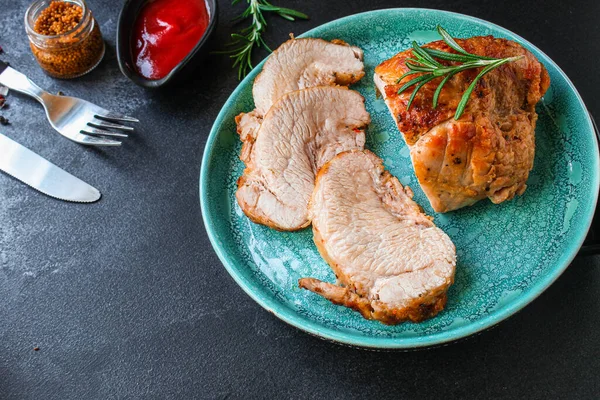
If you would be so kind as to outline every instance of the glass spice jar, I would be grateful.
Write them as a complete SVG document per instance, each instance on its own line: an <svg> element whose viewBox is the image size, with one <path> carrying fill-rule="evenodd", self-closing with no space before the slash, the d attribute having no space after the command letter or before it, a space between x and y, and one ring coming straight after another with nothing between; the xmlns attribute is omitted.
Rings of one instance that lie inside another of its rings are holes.
<svg viewBox="0 0 600 400"><path fill-rule="evenodd" d="M105 50L104 42L99 27L90 10L84 0L37 0L27 9L25 17L25 25L31 49L38 63L47 74L53 77L67 79L82 76L95 68L103 58Z"/></svg>

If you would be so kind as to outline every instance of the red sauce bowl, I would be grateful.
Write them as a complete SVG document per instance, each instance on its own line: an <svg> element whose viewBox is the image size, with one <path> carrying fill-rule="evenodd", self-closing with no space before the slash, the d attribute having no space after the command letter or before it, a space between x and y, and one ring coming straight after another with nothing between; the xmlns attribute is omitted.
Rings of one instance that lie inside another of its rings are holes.
<svg viewBox="0 0 600 400"><path fill-rule="evenodd" d="M176 76L183 77L189 74L209 52L209 40L214 32L217 24L217 0L203 0L208 14L208 23L204 32L195 45L169 72L158 79L149 79L143 76L136 62L139 51L136 47L135 42L139 33L139 20L143 11L147 9L147 5L153 1L146 0L126 0L120 13L118 22L116 48L118 63L122 73L139 86L150 88L159 88L174 80ZM163 50L167 53L162 58L169 58L175 50L169 50L168 46Z"/></svg>

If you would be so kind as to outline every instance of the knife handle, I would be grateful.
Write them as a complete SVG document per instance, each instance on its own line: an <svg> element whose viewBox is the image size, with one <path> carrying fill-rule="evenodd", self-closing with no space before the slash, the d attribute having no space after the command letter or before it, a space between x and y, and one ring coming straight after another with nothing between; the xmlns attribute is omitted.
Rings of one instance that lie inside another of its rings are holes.
<svg viewBox="0 0 600 400"><path fill-rule="evenodd" d="M43 96L47 96L50 95L35 84L25 75L17 71L4 62L0 61L0 85L6 86L10 89L29 95L43 104Z"/></svg>

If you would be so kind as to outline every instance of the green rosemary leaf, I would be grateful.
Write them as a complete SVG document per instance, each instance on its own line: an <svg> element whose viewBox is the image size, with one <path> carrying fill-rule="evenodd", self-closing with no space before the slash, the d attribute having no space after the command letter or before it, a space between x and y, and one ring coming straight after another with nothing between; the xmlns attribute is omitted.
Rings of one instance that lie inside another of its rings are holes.
<svg viewBox="0 0 600 400"><path fill-rule="evenodd" d="M406 77L415 74L422 73L419 71L409 71L407 72L406 72L396 80L396 84L398 84Z"/></svg>
<svg viewBox="0 0 600 400"><path fill-rule="evenodd" d="M427 48L422 49L427 52L430 56L440 59L450 61L467 62L478 59L477 57L468 56L460 54L449 53L435 49Z"/></svg>
<svg viewBox="0 0 600 400"><path fill-rule="evenodd" d="M258 46L263 46L268 52L272 52L272 49L265 43L261 36L258 41Z"/></svg>
<svg viewBox="0 0 600 400"><path fill-rule="evenodd" d="M477 57L477 58L490 60L493 58L482 56L480 56L469 53L465 50L452 38L448 32L443 29L439 24L437 27L438 32L442 37L445 42L453 49L458 52L464 55Z"/></svg>
<svg viewBox="0 0 600 400"><path fill-rule="evenodd" d="M418 57L424 60L431 65L435 67L437 67L441 66L441 64L430 56L424 49L419 46L418 45L416 41L412 41L413 54L414 54Z"/></svg>
<svg viewBox="0 0 600 400"><path fill-rule="evenodd" d="M405 59L405 62L409 62L417 64L421 63L420 62L417 58L409 58Z"/></svg>
<svg viewBox="0 0 600 400"><path fill-rule="evenodd" d="M433 64L432 64L425 59L416 54L415 55L415 59L417 64L418 64L432 68L434 68L437 66ZM409 62L413 62L415 61L411 61ZM412 60L414 59L409 59ZM408 61L407 59L406 61Z"/></svg>
<svg viewBox="0 0 600 400"><path fill-rule="evenodd" d="M438 24L437 29L437 30L440 35L446 44L459 53L470 56L472 55L469 53L460 46L450 35L450 34L439 25Z"/></svg>
<svg viewBox="0 0 600 400"><path fill-rule="evenodd" d="M408 62L405 63L405 64L410 70L424 72L432 72L436 70L436 68L434 67L430 67L422 65L415 64Z"/></svg>
<svg viewBox="0 0 600 400"><path fill-rule="evenodd" d="M251 61L251 52L247 52L246 55L246 65L249 71L250 70L253 68Z"/></svg>
<svg viewBox="0 0 600 400"><path fill-rule="evenodd" d="M287 20L291 21L295 21L295 18L289 15L279 12L278 15Z"/></svg>
<svg viewBox="0 0 600 400"><path fill-rule="evenodd" d="M245 43L250 43L250 40L245 36L239 34L233 33L232 35L231 33L231 38L235 40L241 41Z"/></svg>
<svg viewBox="0 0 600 400"><path fill-rule="evenodd" d="M416 53L414 58L416 58L418 62L417 64L431 68L435 69L435 68L439 67L439 65L436 61L436 63L432 63L428 60L424 58L417 54Z"/></svg>
<svg viewBox="0 0 600 400"><path fill-rule="evenodd" d="M297 18L302 19L306 19L310 18L305 14L301 12L288 8L279 8L279 12Z"/></svg>
<svg viewBox="0 0 600 400"><path fill-rule="evenodd" d="M426 74L427 78L422 80L415 88L412 93L407 104L407 111L409 110L416 95L419 90L426 84L437 77L433 76L427 76Z"/></svg>
<svg viewBox="0 0 600 400"><path fill-rule="evenodd" d="M260 4L259 2L258 7L259 9L265 11L272 11L276 12L280 11L280 8L269 4Z"/></svg>
<svg viewBox="0 0 600 400"><path fill-rule="evenodd" d="M433 109L437 108L439 96L444 85L458 72L458 70L448 74L440 83L434 93L433 100Z"/></svg>
<svg viewBox="0 0 600 400"><path fill-rule="evenodd" d="M459 72L469 69L484 67L493 63L498 60L476 60L459 65L446 67L437 69L431 73L437 76L442 76L447 74L456 70Z"/></svg>
<svg viewBox="0 0 600 400"><path fill-rule="evenodd" d="M410 87L422 81L430 78L430 75L426 74L425 75L421 75L417 77L412 79L406 83L402 86L400 88L397 93L399 95L403 93L405 91Z"/></svg>

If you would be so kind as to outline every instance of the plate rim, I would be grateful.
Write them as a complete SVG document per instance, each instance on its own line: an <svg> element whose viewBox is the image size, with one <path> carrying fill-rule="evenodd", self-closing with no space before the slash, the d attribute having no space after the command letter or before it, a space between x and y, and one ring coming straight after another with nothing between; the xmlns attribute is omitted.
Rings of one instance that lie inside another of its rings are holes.
<svg viewBox="0 0 600 400"><path fill-rule="evenodd" d="M430 347L456 341L491 328L523 309L538 297L560 277L576 256L583 243L590 228L595 210L597 206L600 187L600 153L598 147L598 141L594 132L589 112L586 116L587 129L596 144L595 149L595 174L592 180L596 189L593 207L586 224L585 230L580 230L577 242L569 245L569 250L560 256L551 273L528 288L525 292L510 303L476 321L449 331L444 331L429 335L406 338L374 337L357 336L356 334L339 331L303 317L283 303L255 292L248 281L241 275L237 273L235 265L231 265L226 253L219 244L213 229L212 217L207 213L208 159L218 139L218 132L224 122L226 110L233 106L240 92L262 69L266 56L236 87L221 108L212 126L204 148L201 164L199 189L201 212L204 226L212 246L222 264L238 285L247 294L262 307L283 321L303 331L323 339L352 346L373 349L410 349ZM496 24L477 17L439 9L406 7L408 8L390 8L374 10L353 14L324 23L301 34L298 38L310 36L316 30L331 24L344 22L377 14L383 14L393 11L426 12L440 12L455 18L467 19L488 25L503 33L511 35L524 44L535 50L545 58L545 62L551 63L566 82L583 109L587 110L584 101L572 82L566 74L552 59L536 46L517 34Z"/></svg>

